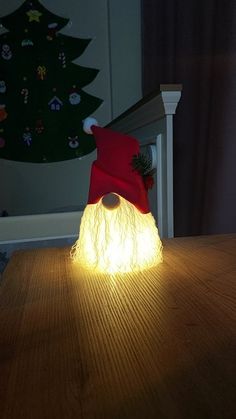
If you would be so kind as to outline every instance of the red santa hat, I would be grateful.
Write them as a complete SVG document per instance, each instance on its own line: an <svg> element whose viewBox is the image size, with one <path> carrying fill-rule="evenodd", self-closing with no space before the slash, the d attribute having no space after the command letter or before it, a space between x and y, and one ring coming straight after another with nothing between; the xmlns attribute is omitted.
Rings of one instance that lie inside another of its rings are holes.
<svg viewBox="0 0 236 419"><path fill-rule="evenodd" d="M147 193L142 176L132 166L132 160L135 155L139 154L140 150L138 141L133 137L116 132L109 129L97 126L97 121L93 118L87 118L84 122L84 131L94 135L97 148L97 160L93 162L91 172L89 195L88 200L88 204L95 204L105 195L111 193L115 193L121 196L133 204L140 212L145 213L150 212Z"/></svg>

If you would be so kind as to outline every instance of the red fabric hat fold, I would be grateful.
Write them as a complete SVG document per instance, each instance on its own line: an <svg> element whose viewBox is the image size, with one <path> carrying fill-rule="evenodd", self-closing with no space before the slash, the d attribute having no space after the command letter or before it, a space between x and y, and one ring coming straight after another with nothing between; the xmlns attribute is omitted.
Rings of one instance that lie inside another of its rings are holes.
<svg viewBox="0 0 236 419"><path fill-rule="evenodd" d="M138 172L134 170L131 163L133 156L138 154L140 150L138 141L134 138L130 136L115 132L109 129L100 127L93 125L91 129L94 135L97 147L97 160L93 162L91 172L89 195L88 204L96 204L105 194L113 192L118 194L136 206L142 213L146 213L150 212L147 193L144 184L142 176Z"/></svg>

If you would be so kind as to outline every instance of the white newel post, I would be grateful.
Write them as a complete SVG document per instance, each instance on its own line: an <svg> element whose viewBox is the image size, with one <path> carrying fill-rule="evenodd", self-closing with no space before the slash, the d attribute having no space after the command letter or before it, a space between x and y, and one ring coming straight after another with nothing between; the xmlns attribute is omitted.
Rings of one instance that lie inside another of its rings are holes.
<svg viewBox="0 0 236 419"><path fill-rule="evenodd" d="M161 151L160 155L162 176L162 195L163 201L161 211L165 211L165 213L162 217L162 237L174 237L174 201L173 178L173 115L175 114L177 106L181 96L181 90L169 90L171 86L161 85L160 88L165 112L164 131L158 141L157 148L158 151L159 143L161 143Z"/></svg>

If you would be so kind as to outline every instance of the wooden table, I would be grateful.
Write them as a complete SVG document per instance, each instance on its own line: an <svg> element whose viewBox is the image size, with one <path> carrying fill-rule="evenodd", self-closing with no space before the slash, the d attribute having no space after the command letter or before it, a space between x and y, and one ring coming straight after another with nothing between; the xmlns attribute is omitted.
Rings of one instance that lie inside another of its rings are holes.
<svg viewBox="0 0 236 419"><path fill-rule="evenodd" d="M167 239L164 243L164 263L156 268L142 273L114 277L90 273L77 268L70 260L68 248L55 248L16 252L5 270L0 296L0 419L53 419L83 418L88 419L131 419L135 418L176 419L236 419L236 235Z"/></svg>

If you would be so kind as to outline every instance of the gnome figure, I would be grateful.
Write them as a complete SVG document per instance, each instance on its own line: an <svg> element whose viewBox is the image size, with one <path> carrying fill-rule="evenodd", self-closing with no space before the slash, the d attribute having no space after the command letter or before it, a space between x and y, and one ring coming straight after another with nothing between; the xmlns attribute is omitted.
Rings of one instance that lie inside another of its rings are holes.
<svg viewBox="0 0 236 419"><path fill-rule="evenodd" d="M162 245L154 219L149 208L147 191L143 177L132 165L133 158L139 154L139 143L135 138L103 128L99 127L96 120L88 117L84 122L84 132L94 135L97 148L97 158L92 164L88 202L81 220L79 238L72 248L71 253L73 259L84 267L101 272L112 274L139 271L156 265L162 261Z"/></svg>

